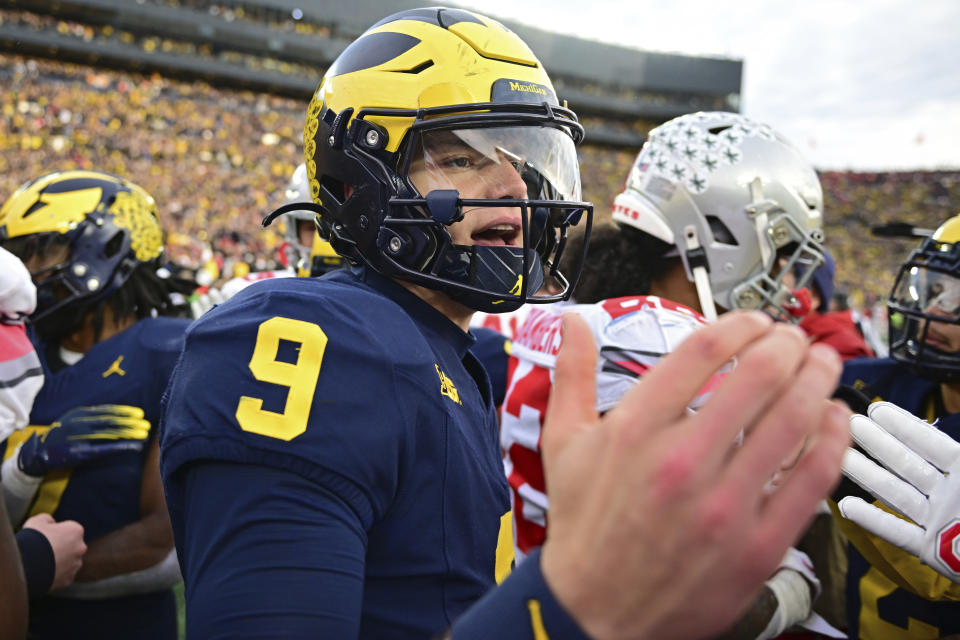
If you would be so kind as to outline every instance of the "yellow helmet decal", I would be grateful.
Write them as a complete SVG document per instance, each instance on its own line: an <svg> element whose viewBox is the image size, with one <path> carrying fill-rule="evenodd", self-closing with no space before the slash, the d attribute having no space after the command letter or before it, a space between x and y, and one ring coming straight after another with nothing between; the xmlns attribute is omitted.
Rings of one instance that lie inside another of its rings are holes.
<svg viewBox="0 0 960 640"><path fill-rule="evenodd" d="M955 215L946 221L937 228L932 237L937 242L945 244L954 244L960 242L960 215Z"/></svg>
<svg viewBox="0 0 960 640"><path fill-rule="evenodd" d="M119 192L109 210L114 216L114 222L117 226L129 230L131 237L131 247L137 259L144 262L151 260L159 256L163 250L163 243L162 232L156 212L156 208L153 199L141 189L132 184L130 191L123 191Z"/></svg>
<svg viewBox="0 0 960 640"><path fill-rule="evenodd" d="M534 67L538 67L539 63L529 47L502 25L493 21L489 21L481 17L487 24L482 24L467 22L460 22L450 26L449 30L457 34L472 46L483 57Z"/></svg>
<svg viewBox="0 0 960 640"><path fill-rule="evenodd" d="M72 191L58 192L45 191L52 183L63 180L87 178L101 180L104 174L84 171L68 171L50 174L23 186L10 196L0 209L0 226L5 226L7 237L19 237L39 233L66 233L89 214L95 211L101 200L102 189L95 186Z"/></svg>
<svg viewBox="0 0 960 640"><path fill-rule="evenodd" d="M427 19L404 18L384 22L372 28L346 49L330 69L315 94L307 111L304 141L312 142L317 130L317 120L324 104L338 113L347 107L414 109L442 104L489 102L494 84L498 79L511 80L522 85L547 87L553 95L552 84L531 50L521 39L497 22L464 10L444 10L444 16L456 15L456 19L445 27ZM384 128L389 136L385 150L393 153L397 150L414 118L370 116L368 120ZM316 146L304 149L310 181L315 179L316 167L309 164ZM359 82L358 73L366 80Z"/></svg>
<svg viewBox="0 0 960 640"><path fill-rule="evenodd" d="M40 233L67 233L91 214L112 214L116 225L130 232L132 248L138 260L147 261L159 256L163 250L162 233L153 198L138 186L108 174L90 171L66 171L49 174L23 186L8 199L0 210L0 225L4 228L7 237L14 238ZM111 186L105 183L114 183L118 188L109 209L105 210L105 189ZM69 181L78 181L76 189L61 190Z"/></svg>

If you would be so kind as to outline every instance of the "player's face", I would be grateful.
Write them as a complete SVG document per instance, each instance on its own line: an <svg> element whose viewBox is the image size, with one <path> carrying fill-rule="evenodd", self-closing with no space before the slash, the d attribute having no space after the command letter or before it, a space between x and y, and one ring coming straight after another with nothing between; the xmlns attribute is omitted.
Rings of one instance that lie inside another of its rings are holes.
<svg viewBox="0 0 960 640"><path fill-rule="evenodd" d="M930 280L928 296L929 301L924 310L927 314L953 320L960 315L960 282L949 276L938 274L940 277ZM960 352L960 326L951 322L939 322L931 320L925 338L925 343L942 351L954 353Z"/></svg>
<svg viewBox="0 0 960 640"><path fill-rule="evenodd" d="M299 244L305 247L310 247L313 241L313 237L315 230L315 226L312 220L296 220L297 230L297 237L299 241Z"/></svg>
<svg viewBox="0 0 960 640"><path fill-rule="evenodd" d="M527 197L527 187L521 176L525 160L492 141L484 148L480 145L472 145L452 131L441 131L425 134L423 144L423 153L416 156L412 162L409 174L411 181L422 195L434 190L457 190L463 199L521 199ZM522 228L521 209L514 207L479 207L466 211L462 220L447 227L455 245L520 246L522 242Z"/></svg>
<svg viewBox="0 0 960 640"><path fill-rule="evenodd" d="M37 252L28 252L19 256L28 270L31 274L42 273L50 268L58 266L68 259L70 252L69 246L61 244L54 244L43 251ZM39 280L43 280L43 276L39 276ZM36 276L34 279L38 280Z"/></svg>

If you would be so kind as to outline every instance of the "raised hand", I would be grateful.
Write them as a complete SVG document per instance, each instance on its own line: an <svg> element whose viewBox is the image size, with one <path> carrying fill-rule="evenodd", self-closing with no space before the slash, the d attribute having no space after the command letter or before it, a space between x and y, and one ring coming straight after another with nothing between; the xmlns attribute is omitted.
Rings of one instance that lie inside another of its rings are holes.
<svg viewBox="0 0 960 640"><path fill-rule="evenodd" d="M870 404L868 416L856 415L851 418L850 427L855 441L881 464L879 465L854 449L848 450L843 461L844 474L898 513L909 518L911 522L890 514L858 497L847 496L837 503L842 515L871 533L916 556L924 563L948 578L960 582L960 444L938 429L888 401Z"/></svg>
<svg viewBox="0 0 960 640"><path fill-rule="evenodd" d="M809 346L799 328L773 323L762 314L735 312L692 335L642 379L615 408L600 418L594 409L595 347L584 321L572 315L565 316L563 345L542 438L546 483L551 502L550 532L541 556L542 571L555 595L589 635L598 638L700 638L722 632L741 615L779 564L784 552L803 532L816 507L839 478L841 458L848 443L847 410L828 401L840 371L840 360L829 347ZM738 364L697 413L691 416L685 408L710 377L735 356ZM805 451L775 492L764 490L783 460L805 440ZM733 446L741 429L746 433L742 447Z"/></svg>

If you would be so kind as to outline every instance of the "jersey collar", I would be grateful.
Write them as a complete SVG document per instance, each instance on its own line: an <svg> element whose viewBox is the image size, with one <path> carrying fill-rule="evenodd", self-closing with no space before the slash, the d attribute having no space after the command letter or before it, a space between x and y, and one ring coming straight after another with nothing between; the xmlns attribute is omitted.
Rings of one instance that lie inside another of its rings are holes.
<svg viewBox="0 0 960 640"><path fill-rule="evenodd" d="M432 306L393 280L363 266L351 268L358 279L404 308L419 324L428 328L453 348L461 360L476 341L474 336L463 331L447 317Z"/></svg>

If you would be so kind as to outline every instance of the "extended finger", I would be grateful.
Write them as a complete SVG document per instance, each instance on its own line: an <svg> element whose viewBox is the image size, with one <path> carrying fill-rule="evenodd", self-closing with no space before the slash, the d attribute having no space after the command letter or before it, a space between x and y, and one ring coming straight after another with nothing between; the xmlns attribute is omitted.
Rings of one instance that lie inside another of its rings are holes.
<svg viewBox="0 0 960 640"><path fill-rule="evenodd" d="M946 471L960 460L960 444L935 427L895 405L887 402L878 402L870 405L868 415L887 432L908 446L915 452L941 469Z"/></svg>
<svg viewBox="0 0 960 640"><path fill-rule="evenodd" d="M817 506L838 482L843 455L850 443L848 424L849 411L833 402L822 413L819 428L797 465L791 470L784 482L763 504L760 510L755 530L755 541L763 546L760 551L774 555L781 553L796 541L809 522Z"/></svg>
<svg viewBox="0 0 960 640"><path fill-rule="evenodd" d="M688 446L701 461L700 469L709 477L728 455L739 433L748 431L756 420L764 415L788 382L792 380L807 348L806 338L796 327L777 325L747 348L738 356L736 368L729 374L700 410L689 421L690 436ZM774 465L780 462L782 456L771 461Z"/></svg>
<svg viewBox="0 0 960 640"><path fill-rule="evenodd" d="M830 347L814 346L808 350L799 371L784 378L783 383L777 388L771 380L767 398L773 402L756 420L754 426L748 430L742 447L731 456L726 477L735 484L738 491L753 492L758 497L764 482L774 475L788 455L795 454L807 437L815 433L822 419L824 411L833 406L827 399L835 387L840 371L840 360Z"/></svg>
<svg viewBox="0 0 960 640"><path fill-rule="evenodd" d="M940 471L873 420L863 415L854 415L850 422L851 431L854 441L885 467L896 474L924 494L929 495L943 477ZM910 427L928 430L926 426L918 425L914 422Z"/></svg>
<svg viewBox="0 0 960 640"><path fill-rule="evenodd" d="M848 496L840 500L838 507L842 515L867 531L917 556L921 555L924 531L918 526L867 503L861 498Z"/></svg>
<svg viewBox="0 0 960 640"><path fill-rule="evenodd" d="M914 487L875 463L856 450L850 449L845 454L843 461L843 473L857 484L893 509L921 524L925 523L928 506L927 497Z"/></svg>
<svg viewBox="0 0 960 640"><path fill-rule="evenodd" d="M664 429L686 413L686 407L716 372L748 345L770 331L772 320L761 312L730 312L714 323L696 331L646 373L637 385L623 396L617 406L607 414L609 418L637 430ZM641 421L638 417L648 418Z"/></svg>
<svg viewBox="0 0 960 640"><path fill-rule="evenodd" d="M562 449L574 434L597 421L595 375L597 358L596 347L591 331L582 317L574 313L566 313L563 317L563 339L556 363L554 383L549 400L543 428L541 443L545 457L551 455L553 451Z"/></svg>
<svg viewBox="0 0 960 640"><path fill-rule="evenodd" d="M145 414L142 408L130 405L114 404L102 404L100 405L94 405L83 408L91 412L96 413L113 414L125 417L134 418L143 418Z"/></svg>

